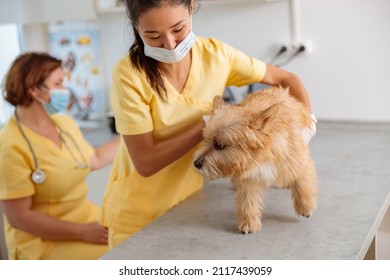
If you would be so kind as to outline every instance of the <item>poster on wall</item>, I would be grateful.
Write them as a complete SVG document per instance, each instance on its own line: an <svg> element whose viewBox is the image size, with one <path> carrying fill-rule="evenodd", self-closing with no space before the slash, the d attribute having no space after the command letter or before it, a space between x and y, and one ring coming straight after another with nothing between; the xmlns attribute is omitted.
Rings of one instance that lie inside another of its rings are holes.
<svg viewBox="0 0 390 280"><path fill-rule="evenodd" d="M49 49L51 54L63 61L63 67L65 75L64 82L65 86L71 91L71 101L69 107L70 113L81 126L93 125L105 118L105 104L106 99L104 91L105 88L102 70L100 43L100 31L97 23L91 22L81 22L79 23L54 23L49 25Z"/></svg>

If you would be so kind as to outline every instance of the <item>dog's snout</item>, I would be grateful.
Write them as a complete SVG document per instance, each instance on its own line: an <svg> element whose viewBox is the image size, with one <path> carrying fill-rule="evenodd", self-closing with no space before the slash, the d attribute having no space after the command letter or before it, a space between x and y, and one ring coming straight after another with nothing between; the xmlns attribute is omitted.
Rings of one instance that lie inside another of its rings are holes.
<svg viewBox="0 0 390 280"><path fill-rule="evenodd" d="M196 159L193 163L194 165L197 169L201 169L203 166L203 160L200 158Z"/></svg>

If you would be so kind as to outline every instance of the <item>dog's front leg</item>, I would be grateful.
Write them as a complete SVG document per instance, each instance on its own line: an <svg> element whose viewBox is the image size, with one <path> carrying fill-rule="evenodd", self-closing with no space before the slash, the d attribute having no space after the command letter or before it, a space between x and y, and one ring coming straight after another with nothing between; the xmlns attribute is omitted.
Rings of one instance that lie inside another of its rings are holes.
<svg viewBox="0 0 390 280"><path fill-rule="evenodd" d="M237 221L239 231L244 234L260 231L261 229L261 219L262 211L267 190L267 186L260 184L257 180L251 179L233 179L234 188L236 189Z"/></svg>

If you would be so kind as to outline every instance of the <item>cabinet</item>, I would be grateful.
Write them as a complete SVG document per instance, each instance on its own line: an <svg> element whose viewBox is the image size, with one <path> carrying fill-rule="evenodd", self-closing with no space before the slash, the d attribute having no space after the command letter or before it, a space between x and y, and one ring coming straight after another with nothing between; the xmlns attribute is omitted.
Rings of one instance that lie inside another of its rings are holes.
<svg viewBox="0 0 390 280"><path fill-rule="evenodd" d="M94 0L19 0L0 0L0 24L14 23L25 24L32 24L65 21L74 21L91 20L96 19L96 13L94 4Z"/></svg>
<svg viewBox="0 0 390 280"><path fill-rule="evenodd" d="M105 0L95 0L96 4L96 10L97 14L116 13L120 13L125 12L125 7L122 5L116 5L115 3L109 4L105 4L113 1ZM198 0L198 4L199 3L203 6L213 5L220 4L231 4L235 3L238 4L242 4L254 2L268 2L287 1L285 0Z"/></svg>
<svg viewBox="0 0 390 280"><path fill-rule="evenodd" d="M257 2L270 2L285 1L283 0L199 0L200 3L208 5L211 4L221 4L236 3L240 3Z"/></svg>

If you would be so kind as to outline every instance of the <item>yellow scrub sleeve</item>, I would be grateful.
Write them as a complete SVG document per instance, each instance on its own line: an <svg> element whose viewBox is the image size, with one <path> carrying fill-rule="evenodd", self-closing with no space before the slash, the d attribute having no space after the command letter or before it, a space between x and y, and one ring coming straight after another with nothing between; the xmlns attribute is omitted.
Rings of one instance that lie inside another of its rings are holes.
<svg viewBox="0 0 390 280"><path fill-rule="evenodd" d="M32 182L31 175L35 168L33 157L24 138L18 128L15 119L11 118L0 133L0 200L7 200L33 196L33 210L55 217L62 220L77 223L84 223L98 221L100 217L100 209L95 205L86 199L88 190L84 180L90 172L90 168L80 168L71 153L75 156L77 160L82 162L82 158L72 140L67 135L63 135L71 152L63 145L60 149L50 140L38 134L21 124L24 131L34 149L40 167L46 174L46 179L44 183L38 185ZM96 259L107 251L108 246L91 244L77 241L58 241L44 240L28 233L11 227L5 218L5 232L7 247L10 259ZM82 152L83 156L89 161L94 152L93 147L85 141L81 132L72 118L64 115L53 115L53 120L64 130L72 136Z"/></svg>
<svg viewBox="0 0 390 280"><path fill-rule="evenodd" d="M148 83L144 72L135 69L127 56L120 60L113 71L113 80L111 101L115 114L117 131L123 135L132 135L145 133L153 131L156 142L168 139L184 132L197 123L201 121L203 115L210 114L212 101L214 96L223 94L225 87L230 85L239 86L262 81L266 71L265 63L245 55L239 51L214 39L198 38L191 51L192 57L191 69L184 88L180 94L167 80L164 81L167 89L168 102L161 99ZM143 177L137 172L129 155L123 139L121 139L119 150L115 158L104 198L102 218L102 223L122 238L111 238L115 244L108 244L112 247L116 246L124 236L131 235L201 188L203 183L202 178L195 170L192 165L194 152L196 147L179 159L152 176L147 178Z"/></svg>

